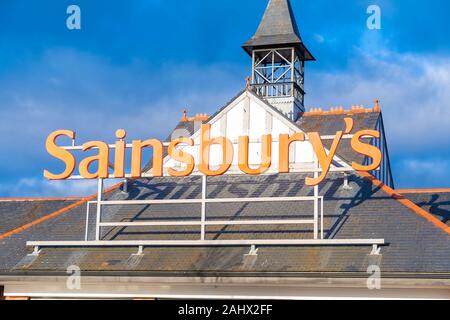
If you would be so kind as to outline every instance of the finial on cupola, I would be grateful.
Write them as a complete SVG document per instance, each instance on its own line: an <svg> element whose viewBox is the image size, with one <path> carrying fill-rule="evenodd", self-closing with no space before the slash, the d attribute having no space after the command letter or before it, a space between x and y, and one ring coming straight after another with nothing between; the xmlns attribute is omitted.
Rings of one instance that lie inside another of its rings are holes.
<svg viewBox="0 0 450 320"><path fill-rule="evenodd" d="M186 122L188 121L187 114L187 109L183 109L183 113L182 117L181 122Z"/></svg>
<svg viewBox="0 0 450 320"><path fill-rule="evenodd" d="M374 111L377 112L381 112L380 101L381 100L377 99L375 100L375 104Z"/></svg>

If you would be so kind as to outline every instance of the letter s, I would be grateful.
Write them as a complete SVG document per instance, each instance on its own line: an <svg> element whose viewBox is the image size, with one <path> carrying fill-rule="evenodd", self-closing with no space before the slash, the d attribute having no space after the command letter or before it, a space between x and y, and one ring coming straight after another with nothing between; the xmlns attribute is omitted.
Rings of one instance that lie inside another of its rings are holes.
<svg viewBox="0 0 450 320"><path fill-rule="evenodd" d="M62 180L66 179L71 176L75 169L76 163L75 157L68 151L56 145L55 141L58 137L62 136L66 136L72 139L76 138L75 137L75 133L73 131L65 130L59 130L54 132L49 135L46 141L46 149L49 154L56 158L61 160L65 163L66 167L63 173L59 174L54 174L48 171L49 170L44 170L44 177L50 180Z"/></svg>
<svg viewBox="0 0 450 320"><path fill-rule="evenodd" d="M382 154L380 150L376 147L369 144L364 143L360 140L362 136L363 137L368 136L378 139L380 138L380 132L373 130L363 130L356 133L353 137L351 141L351 145L353 150L361 154L369 157L373 159L372 165L364 166L354 162L352 162L352 166L354 170L361 171L366 171L364 172L376 170L380 165L382 160Z"/></svg>
<svg viewBox="0 0 450 320"><path fill-rule="evenodd" d="M168 153L172 159L186 164L186 169L183 171L178 171L173 168L169 168L168 171L170 176L178 177L182 177L189 176L193 171L195 167L194 158L189 154L175 148L180 144L185 144L189 146L194 146L194 141L189 138L178 138L180 139L173 140L170 144L168 149Z"/></svg>

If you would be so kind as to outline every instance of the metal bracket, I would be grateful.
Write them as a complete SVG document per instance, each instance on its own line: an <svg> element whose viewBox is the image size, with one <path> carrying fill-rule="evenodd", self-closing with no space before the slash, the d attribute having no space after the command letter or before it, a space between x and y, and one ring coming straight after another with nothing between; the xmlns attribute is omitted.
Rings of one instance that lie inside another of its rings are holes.
<svg viewBox="0 0 450 320"><path fill-rule="evenodd" d="M373 244L371 253L369 254L372 255L380 255L381 250L381 246L380 248L377 244Z"/></svg>
<svg viewBox="0 0 450 320"><path fill-rule="evenodd" d="M144 246L140 245L142 246L138 246L138 250L137 253L131 255L134 256L142 256L143 254L143 252Z"/></svg>
<svg viewBox="0 0 450 320"><path fill-rule="evenodd" d="M353 188L349 185L348 174L344 172L343 174L344 176L344 182L342 188L345 190L352 190Z"/></svg>
<svg viewBox="0 0 450 320"><path fill-rule="evenodd" d="M258 255L258 251L259 249L255 246L257 245L251 245L249 253L244 255L245 256L256 256Z"/></svg>
<svg viewBox="0 0 450 320"><path fill-rule="evenodd" d="M38 256L41 251L40 247L38 246L34 246L33 252L27 255L30 256Z"/></svg>
<svg viewBox="0 0 450 320"><path fill-rule="evenodd" d="M126 179L124 179L123 182L122 192L124 193L128 193L128 180Z"/></svg>

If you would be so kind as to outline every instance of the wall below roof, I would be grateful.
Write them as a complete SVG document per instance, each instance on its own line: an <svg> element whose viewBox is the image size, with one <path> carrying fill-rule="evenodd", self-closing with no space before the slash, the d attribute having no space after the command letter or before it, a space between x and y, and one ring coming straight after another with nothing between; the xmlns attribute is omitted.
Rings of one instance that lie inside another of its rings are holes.
<svg viewBox="0 0 450 320"><path fill-rule="evenodd" d="M164 299L168 298L193 299L240 299L244 298L261 299L282 299L286 300L301 299L450 299L450 280L400 279L385 279L382 284L383 290L369 290L365 287L366 279L330 278L277 278L273 277L261 278L244 277L236 278L136 278L126 277L82 277L80 290L69 290L66 286L67 277L26 277L16 278L0 278L0 282L5 284L5 297L53 298L117 298L122 299L149 298Z"/></svg>

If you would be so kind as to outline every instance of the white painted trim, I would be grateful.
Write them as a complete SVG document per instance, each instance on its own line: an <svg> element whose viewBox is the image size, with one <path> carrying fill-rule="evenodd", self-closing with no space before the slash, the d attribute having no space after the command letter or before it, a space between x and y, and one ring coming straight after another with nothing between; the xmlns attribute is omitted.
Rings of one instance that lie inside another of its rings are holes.
<svg viewBox="0 0 450 320"><path fill-rule="evenodd" d="M264 240L256 239L254 240L170 240L145 240L123 241L28 241L26 246L40 247L114 247L141 246L245 246L250 245L273 246L295 246L299 245L314 246L361 246L384 245L386 240L382 239L338 239L316 240L310 240L306 239L302 240L274 240L276 239Z"/></svg>
<svg viewBox="0 0 450 320"><path fill-rule="evenodd" d="M16 297L25 296L35 298L80 298L123 299L143 298L202 299L278 299L285 300L318 299L328 300L341 299L352 299L356 300L367 299L381 300L388 299L437 299L448 300L450 296L448 280L395 279L382 279L382 290L370 290L366 288L367 279L361 278L350 279L346 278L291 278L269 277L148 277L116 277L100 276L94 277L82 276L80 290L69 290L66 286L67 277L41 277L27 276L23 277L0 278L0 282L5 285L5 296Z"/></svg>

